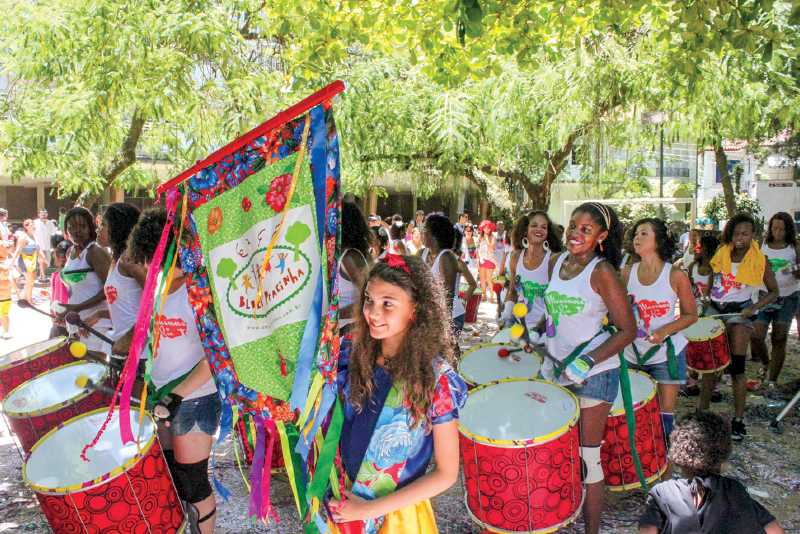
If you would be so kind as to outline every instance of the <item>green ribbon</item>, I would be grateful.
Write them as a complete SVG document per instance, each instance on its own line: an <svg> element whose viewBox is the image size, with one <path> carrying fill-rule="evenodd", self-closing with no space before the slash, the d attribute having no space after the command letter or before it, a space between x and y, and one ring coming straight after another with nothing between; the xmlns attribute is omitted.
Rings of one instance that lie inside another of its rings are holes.
<svg viewBox="0 0 800 534"><path fill-rule="evenodd" d="M636 471L643 489L648 489L647 483L636 448L635 437L636 428L629 373L626 360L624 356L624 352L619 352L620 362L620 389L622 394L630 445Z"/></svg>
<svg viewBox="0 0 800 534"><path fill-rule="evenodd" d="M671 380L678 380L679 376L674 346L670 335L665 340L667 347L667 361ZM641 356L634 342L632 346L637 359L638 366L642 367L659 351L663 344L660 344L650 348L643 356Z"/></svg>
<svg viewBox="0 0 800 534"><path fill-rule="evenodd" d="M557 380L567 367L580 356L583 351L589 344L592 341L607 329L604 328L589 340L579 345L560 363L553 362L554 376Z"/></svg>
<svg viewBox="0 0 800 534"><path fill-rule="evenodd" d="M322 499L330 481L330 474L334 468L334 462L341 434L343 421L343 414L340 402L337 396L334 405L334 409L327 434L322 445L321 450L317 463L314 476L307 492L307 500L311 501L315 498Z"/></svg>

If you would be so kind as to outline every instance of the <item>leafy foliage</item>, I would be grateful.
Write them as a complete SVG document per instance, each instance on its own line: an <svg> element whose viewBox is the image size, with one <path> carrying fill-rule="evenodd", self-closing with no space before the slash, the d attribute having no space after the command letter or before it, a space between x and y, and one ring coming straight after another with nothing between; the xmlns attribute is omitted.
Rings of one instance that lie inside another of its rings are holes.
<svg viewBox="0 0 800 534"><path fill-rule="evenodd" d="M722 194L718 194L699 208L703 217L712 219L715 225L722 221L729 219L730 216L726 207L724 198ZM735 196L737 212L741 212L746 213L754 217L758 221L763 219L760 216L762 209L760 202L748 194L743 192Z"/></svg>

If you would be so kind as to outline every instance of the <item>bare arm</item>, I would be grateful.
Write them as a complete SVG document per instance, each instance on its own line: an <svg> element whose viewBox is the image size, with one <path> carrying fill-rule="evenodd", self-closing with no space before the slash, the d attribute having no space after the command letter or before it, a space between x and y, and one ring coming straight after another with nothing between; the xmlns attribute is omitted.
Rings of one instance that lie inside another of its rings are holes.
<svg viewBox="0 0 800 534"><path fill-rule="evenodd" d="M357 291L361 290L361 286L368 269L368 266L362 255L349 250L343 255L342 262L342 277L347 280L353 283ZM348 319L354 317L354 311L355 303L346 306L339 309L339 315L340 319Z"/></svg>
<svg viewBox="0 0 800 534"><path fill-rule="evenodd" d="M21 253L22 248L27 242L29 238L25 236L20 239L18 239L16 248L8 265L13 265Z"/></svg>
<svg viewBox="0 0 800 534"><path fill-rule="evenodd" d="M637 328L635 318L629 302L628 296L615 269L607 261L601 261L594 269L591 275L591 284L594 291L600 295L609 311L609 315L616 328L615 332L596 348L588 354L595 363L600 363L616 355L635 340L637 335Z"/></svg>
<svg viewBox="0 0 800 534"><path fill-rule="evenodd" d="M795 246L796 258L796 262L800 262L800 242L797 242L799 243ZM795 271L791 274L797 279L800 279L800 271Z"/></svg>
<svg viewBox="0 0 800 534"><path fill-rule="evenodd" d="M505 302L512 302L516 303L518 300L517 290L515 285L516 275L516 269L519 259L519 255L523 253L522 251L514 251L511 255L509 270L509 278L510 282L506 293Z"/></svg>
<svg viewBox="0 0 800 534"><path fill-rule="evenodd" d="M692 290L689 278L685 272L678 268L672 268L670 274L670 285L677 295L679 300L681 314L680 318L657 329L652 332L649 341L655 344L659 344L668 336L689 327L697 321L698 317L697 307Z"/></svg>
<svg viewBox="0 0 800 534"><path fill-rule="evenodd" d="M124 253L119 261L119 267L120 273L124 276L135 279L139 285L139 286L143 288L146 282L148 269L141 265L129 261L127 253Z"/></svg>
<svg viewBox="0 0 800 534"><path fill-rule="evenodd" d="M744 317L749 317L756 314L760 309L776 300L780 294L774 272L768 260L766 263L764 275L764 283L769 293L752 305L742 310L741 315Z"/></svg>
<svg viewBox="0 0 800 534"><path fill-rule="evenodd" d="M446 301L449 309L452 311L453 302L455 297L455 283L459 271L457 261L454 253L450 251L443 253L439 262L439 267L442 277L442 282L444 286Z"/></svg>
<svg viewBox="0 0 800 534"><path fill-rule="evenodd" d="M775 521L774 521L764 526L764 531L765 529L766 534L785 534L785 532L781 525Z"/></svg>
<svg viewBox="0 0 800 534"><path fill-rule="evenodd" d="M433 426L435 467L420 478L407 486L385 496L372 500L366 500L349 492L345 492L346 500L342 504L340 500L331 499L330 504L334 511L334 518L339 522L361 520L379 517L429 499L445 491L455 483L458 477L460 457L458 439L457 420Z"/></svg>
<svg viewBox="0 0 800 534"><path fill-rule="evenodd" d="M659 532L658 528L654 526L647 526L639 528L639 534L658 534Z"/></svg>
<svg viewBox="0 0 800 534"><path fill-rule="evenodd" d="M468 288L465 294L464 300L469 301L477 287L477 284L474 278L466 264L462 259L457 259L458 263L459 271L464 277L469 287Z"/></svg>
<svg viewBox="0 0 800 534"><path fill-rule="evenodd" d="M105 285L105 283L110 269L111 262L111 258L108 252L103 248L99 246L92 246L87 252L87 262Z"/></svg>

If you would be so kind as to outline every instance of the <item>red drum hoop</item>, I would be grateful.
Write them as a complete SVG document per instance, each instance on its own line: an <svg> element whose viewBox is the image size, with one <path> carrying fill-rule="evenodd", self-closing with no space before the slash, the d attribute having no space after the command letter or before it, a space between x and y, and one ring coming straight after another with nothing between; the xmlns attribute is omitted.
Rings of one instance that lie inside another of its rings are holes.
<svg viewBox="0 0 800 534"><path fill-rule="evenodd" d="M629 371L636 427L635 440L636 447L645 477L648 484L658 479L666 468L666 449L658 399L656 392L656 384L649 375L639 371ZM606 487L613 492L637 488L641 486L634 464L630 446L627 422L621 392L619 392L608 416L601 452L601 464L604 472Z"/></svg>
<svg viewBox="0 0 800 534"><path fill-rule="evenodd" d="M730 362L730 351L723 322L713 318L700 318L696 323L685 329L682 332L689 342L686 351L687 367L701 374L716 372L728 366Z"/></svg>
<svg viewBox="0 0 800 534"><path fill-rule="evenodd" d="M108 409L100 409L78 416L52 430L37 443L26 458L23 467L23 478L34 492L51 527L55 534L179 534L185 529L184 514L155 432L155 423L150 415L146 413L140 429L138 410L131 410L132 433L139 436L139 443L134 442L123 444L120 437L119 416L115 413L99 440L86 454L89 463L80 458L81 449L93 440L105 421Z"/></svg>
<svg viewBox="0 0 800 534"><path fill-rule="evenodd" d="M59 337L46 340L17 350L0 357L0 402L15 388L45 371L74 362L75 358L70 354L67 339L63 337Z"/></svg>
<svg viewBox="0 0 800 534"><path fill-rule="evenodd" d="M576 397L566 389L542 380L510 379L487 384L471 390L466 406L459 412L460 447L464 465L465 501L469 515L477 523L494 532L514 532L545 533L557 530L574 521L580 511L583 501L578 424L579 411Z"/></svg>
<svg viewBox="0 0 800 534"><path fill-rule="evenodd" d="M19 440L23 450L28 453L37 441L55 427L77 416L90 411L111 406L112 396L102 391L77 387L75 382L78 377L84 376L92 380L95 384L109 384L108 369L99 363L78 361L43 373L19 386L10 392L2 404L2 411Z"/></svg>
<svg viewBox="0 0 800 534"><path fill-rule="evenodd" d="M459 372L466 382L470 390L477 386L509 379L536 379L541 368L541 360L537 354L521 351L517 345L501 343L488 343L473 348L464 353L458 365ZM512 353L506 357L500 357L497 352L502 349L519 351Z"/></svg>

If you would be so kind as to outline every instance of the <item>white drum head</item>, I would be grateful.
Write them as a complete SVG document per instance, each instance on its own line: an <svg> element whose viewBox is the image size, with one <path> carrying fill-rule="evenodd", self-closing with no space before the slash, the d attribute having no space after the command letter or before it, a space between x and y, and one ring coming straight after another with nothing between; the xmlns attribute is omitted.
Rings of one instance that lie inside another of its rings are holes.
<svg viewBox="0 0 800 534"><path fill-rule="evenodd" d="M459 428L462 433L483 442L496 441L500 445L506 444L513 445L519 442L547 441L563 434L577 421L578 409L576 398L565 388L540 380L511 380L475 389L470 393L465 407L459 411Z"/></svg>
<svg viewBox="0 0 800 534"><path fill-rule="evenodd" d="M507 357L502 357L498 355L500 349L512 350L520 350L516 345L508 344L497 344L493 343L475 347L464 354L459 365L459 372L466 380L474 384L481 385L512 378L536 378L541 367L541 362L538 356L521 351L512 353Z"/></svg>
<svg viewBox="0 0 800 534"><path fill-rule="evenodd" d="M725 326L723 322L717 319L711 318L699 318L697 322L680 332L690 341L698 341L713 338L717 336L725 331Z"/></svg>
<svg viewBox="0 0 800 534"><path fill-rule="evenodd" d="M492 343L504 343L515 344L511 339L510 332L511 328L506 328L494 334L491 340Z"/></svg>
<svg viewBox="0 0 800 534"><path fill-rule="evenodd" d="M80 456L84 447L92 442L108 416L108 410L98 410L69 421L62 427L47 435L35 445L23 466L23 478L37 489L53 493L63 493L69 488L90 483L119 469L136 456L140 449L136 442L122 443L119 422L119 411L115 412L108 425L97 443L86 451L86 456L90 461L86 462ZM140 433L138 409L130 409L131 431L135 437L139 435L143 454L149 447L149 441L154 435L155 426L151 417L146 414Z"/></svg>
<svg viewBox="0 0 800 534"><path fill-rule="evenodd" d="M3 402L3 411L12 416L48 410L78 396L86 390L76 385L76 379L82 376L89 378L96 384L100 384L107 375L107 368L99 363L91 362L76 362L46 372L24 383L14 390Z"/></svg>
<svg viewBox="0 0 800 534"><path fill-rule="evenodd" d="M639 371L629 370L632 399L632 403L635 408L647 401L655 395L656 388L656 384L648 374ZM622 395L621 387L613 404L609 416L615 416L624 414L624 405Z"/></svg>
<svg viewBox="0 0 800 534"><path fill-rule="evenodd" d="M34 356L49 352L57 348L65 343L65 338L59 337L46 340L17 350L0 357L0 368L17 362L26 360Z"/></svg>

